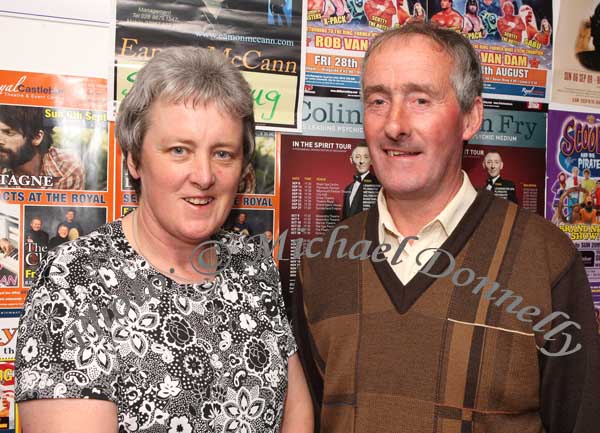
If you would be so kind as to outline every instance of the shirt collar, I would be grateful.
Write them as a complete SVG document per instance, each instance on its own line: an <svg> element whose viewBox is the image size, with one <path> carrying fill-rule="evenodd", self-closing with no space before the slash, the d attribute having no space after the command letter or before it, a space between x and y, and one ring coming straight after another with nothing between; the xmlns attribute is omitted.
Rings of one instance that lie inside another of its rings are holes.
<svg viewBox="0 0 600 433"><path fill-rule="evenodd" d="M438 216L424 226L419 233L421 233L427 228L437 223L440 224L448 237L455 230L462 218L477 196L477 192L473 186L467 174L462 170L463 177L463 181L459 190ZM377 203L379 214L378 232L380 240L384 239L384 234L386 230L395 236L401 239L405 237L397 229L389 212L383 188L381 188L378 194Z"/></svg>

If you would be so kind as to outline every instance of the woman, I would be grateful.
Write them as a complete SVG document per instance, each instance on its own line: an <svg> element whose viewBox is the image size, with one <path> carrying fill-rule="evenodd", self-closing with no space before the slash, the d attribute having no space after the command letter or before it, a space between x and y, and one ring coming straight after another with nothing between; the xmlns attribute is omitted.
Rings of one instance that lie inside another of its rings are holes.
<svg viewBox="0 0 600 433"><path fill-rule="evenodd" d="M425 22L427 17L424 9L420 2L416 2L413 6L413 13L412 17L408 20L409 23L416 22Z"/></svg>
<svg viewBox="0 0 600 433"><path fill-rule="evenodd" d="M17 400L25 433L158 431L163 432L208 432L218 431L275 432L312 432L312 406L283 306L277 272L271 256L244 242L242 236L219 231L231 208L240 179L252 156L254 145L253 102L248 84L226 58L215 51L187 47L162 50L137 74L136 83L122 103L115 130L139 199L139 208L122 219L51 251L42 265L37 285L29 292L19 330L16 366Z"/></svg>
<svg viewBox="0 0 600 433"><path fill-rule="evenodd" d="M551 42L551 32L552 30L549 22L547 18L543 18L541 21L541 31L534 36L534 40L538 41L540 43L545 46L548 46Z"/></svg>
<svg viewBox="0 0 600 433"><path fill-rule="evenodd" d="M54 248L64 243L69 241L69 226L63 223L60 223L57 228L56 232L56 236L50 239L49 244L50 249Z"/></svg>

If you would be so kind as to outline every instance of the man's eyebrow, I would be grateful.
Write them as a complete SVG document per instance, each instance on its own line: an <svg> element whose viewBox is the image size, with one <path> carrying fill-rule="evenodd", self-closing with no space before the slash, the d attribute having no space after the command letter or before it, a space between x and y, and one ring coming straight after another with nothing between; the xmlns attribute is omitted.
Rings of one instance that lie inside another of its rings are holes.
<svg viewBox="0 0 600 433"><path fill-rule="evenodd" d="M434 97L439 97L442 93L440 89L428 84L409 83L402 85L402 91L406 93L425 93Z"/></svg>
<svg viewBox="0 0 600 433"><path fill-rule="evenodd" d="M373 85L371 86L367 86L365 89L364 93L365 97L367 97L372 94L375 93L382 93L389 94L391 93L388 87L384 85Z"/></svg>

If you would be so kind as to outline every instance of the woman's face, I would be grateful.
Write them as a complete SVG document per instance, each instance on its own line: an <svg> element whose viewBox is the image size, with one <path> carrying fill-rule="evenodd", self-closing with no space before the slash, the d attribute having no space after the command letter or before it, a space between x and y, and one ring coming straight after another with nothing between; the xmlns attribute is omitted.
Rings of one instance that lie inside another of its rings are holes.
<svg viewBox="0 0 600 433"><path fill-rule="evenodd" d="M60 226L58 229L58 235L63 238L66 238L68 235L69 230L67 226Z"/></svg>
<svg viewBox="0 0 600 433"><path fill-rule="evenodd" d="M566 182L566 175L564 173L560 173L558 178L560 182Z"/></svg>
<svg viewBox="0 0 600 433"><path fill-rule="evenodd" d="M147 116L148 128L143 142L139 167L135 167L130 155L128 159L128 168L134 177L141 179L141 209L153 233L164 241L174 243L183 242L195 245L207 239L221 227L229 213L235 197L243 166L243 129L242 120L223 113L212 103L200 104L194 108L183 104L175 104L159 99L153 103Z"/></svg>

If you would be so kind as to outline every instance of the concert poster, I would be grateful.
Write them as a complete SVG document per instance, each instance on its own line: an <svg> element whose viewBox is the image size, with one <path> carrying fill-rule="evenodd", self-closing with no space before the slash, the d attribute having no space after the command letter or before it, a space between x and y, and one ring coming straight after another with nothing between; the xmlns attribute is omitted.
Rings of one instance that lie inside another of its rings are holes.
<svg viewBox="0 0 600 433"><path fill-rule="evenodd" d="M364 141L359 139L309 136L281 135L281 159L285 161L294 161L294 164L282 164L280 181L281 195L279 242L277 253L279 258L279 266L285 296L290 296L294 289L296 276L301 257L305 250L307 241L322 235L342 220L343 216L347 217L367 209L376 203L377 195L380 187L372 168L368 162L364 166L359 188L352 194L353 187L359 168L352 161L353 152L363 157L368 154L368 149L357 145L364 145Z"/></svg>
<svg viewBox="0 0 600 433"><path fill-rule="evenodd" d="M540 215L544 215L545 169L546 165L545 148L546 142L547 106L543 104L530 104L514 101L486 100L483 123L480 130L463 149L463 167L476 189L487 189L493 192L496 196L513 201L522 207ZM535 109L529 108L534 105Z"/></svg>
<svg viewBox="0 0 600 433"><path fill-rule="evenodd" d="M69 220L79 222L84 229L79 231L78 236L91 231L113 217L113 153L109 149L109 124L106 113L107 99L106 79L16 71L0 71L0 121L4 133L12 138L10 146L4 145L0 157L0 309L21 309L30 286L35 282L37 267L49 249L53 238L75 239L75 230L59 228L58 223ZM99 216L88 217L97 212Z"/></svg>
<svg viewBox="0 0 600 433"><path fill-rule="evenodd" d="M136 0L116 0L115 72L115 102L120 102L132 85L138 70L160 50L172 46L188 45L208 48L220 52L234 65L238 67L251 86L255 105L255 119L259 128L272 130L299 131L301 127L300 110L303 82L303 46L302 41L303 21L303 9L301 1L262 0L220 0L215 1L193 0L182 1Z"/></svg>
<svg viewBox="0 0 600 433"><path fill-rule="evenodd" d="M548 125L546 218L550 220L569 236L581 254L592 289L595 304L600 307L600 134L600 116L589 112L573 112L550 110L548 117Z"/></svg>

